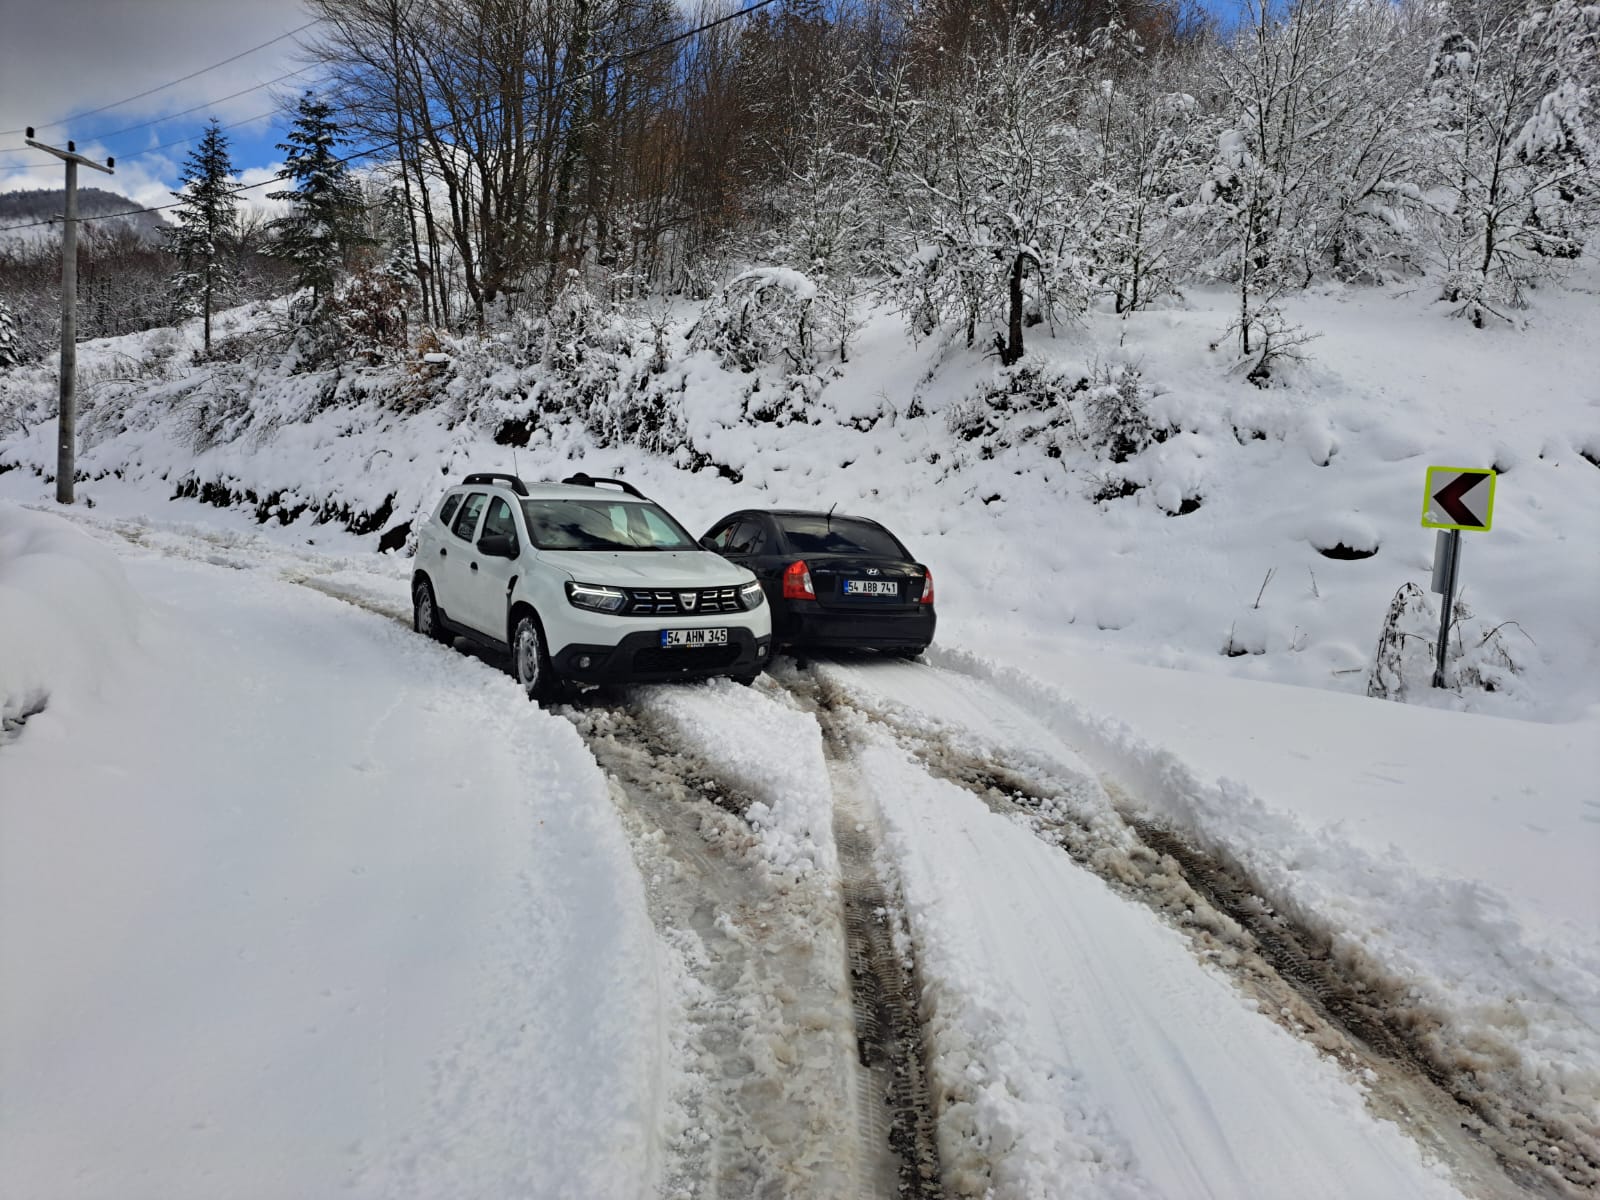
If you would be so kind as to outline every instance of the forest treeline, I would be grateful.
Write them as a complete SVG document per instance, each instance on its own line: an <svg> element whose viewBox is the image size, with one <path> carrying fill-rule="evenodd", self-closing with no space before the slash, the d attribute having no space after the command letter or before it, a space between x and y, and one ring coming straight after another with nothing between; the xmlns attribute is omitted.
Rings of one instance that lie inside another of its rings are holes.
<svg viewBox="0 0 1600 1200"><path fill-rule="evenodd" d="M387 263L414 323L457 332L492 326L514 311L547 313L566 288L621 305L666 292L721 302L727 311L788 306L802 355L847 350L862 305L893 305L918 335L943 328L1014 363L1030 327L1067 321L1093 307L1136 312L1195 282L1227 283L1238 297L1230 337L1263 371L1300 338L1278 309L1282 295L1324 277L1369 283L1408 277L1432 280L1448 310L1480 324L1512 316L1526 292L1579 258L1600 222L1600 154L1590 126L1600 75L1600 6L1569 0L1247 0L1230 20L1175 0L785 0L750 11L716 0L690 11L674 0L307 0L319 23L303 51L321 70L316 99L330 109L345 153L376 146L362 180L373 215L359 261Z"/></svg>

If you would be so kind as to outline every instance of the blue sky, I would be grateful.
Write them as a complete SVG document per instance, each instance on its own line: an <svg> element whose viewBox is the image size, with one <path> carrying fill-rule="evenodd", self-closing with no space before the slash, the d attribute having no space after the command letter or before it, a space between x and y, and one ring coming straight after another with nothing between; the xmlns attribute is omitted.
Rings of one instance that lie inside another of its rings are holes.
<svg viewBox="0 0 1600 1200"><path fill-rule="evenodd" d="M94 158L117 157L116 175L80 172L80 186L102 186L130 195L143 204L166 203L195 140L212 114L228 126L231 153L245 183L268 177L283 157L274 145L283 138L287 123L276 114L281 98L294 96L311 74L269 83L303 67L291 37L213 70L202 69L304 24L310 18L298 0L254 0L248 5L219 0L61 0L5 16L0 52L0 132L0 150L0 191L61 187L62 169L58 160L24 146L23 126L36 125L38 139L60 145L74 139L78 150ZM196 77L101 113L74 117L195 72ZM271 187L246 194L258 201Z"/></svg>

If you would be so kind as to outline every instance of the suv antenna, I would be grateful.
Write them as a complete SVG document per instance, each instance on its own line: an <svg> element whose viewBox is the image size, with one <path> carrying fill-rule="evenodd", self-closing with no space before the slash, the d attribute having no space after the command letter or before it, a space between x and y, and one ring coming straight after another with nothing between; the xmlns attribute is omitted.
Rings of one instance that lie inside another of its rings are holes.
<svg viewBox="0 0 1600 1200"><path fill-rule="evenodd" d="M514 445L511 449L513 457L513 474L519 478L520 478L520 470L518 466L516 451Z"/></svg>
<svg viewBox="0 0 1600 1200"><path fill-rule="evenodd" d="M827 519L827 526L831 531L831 519L833 512L837 506L836 500L830 507L826 515Z"/></svg>

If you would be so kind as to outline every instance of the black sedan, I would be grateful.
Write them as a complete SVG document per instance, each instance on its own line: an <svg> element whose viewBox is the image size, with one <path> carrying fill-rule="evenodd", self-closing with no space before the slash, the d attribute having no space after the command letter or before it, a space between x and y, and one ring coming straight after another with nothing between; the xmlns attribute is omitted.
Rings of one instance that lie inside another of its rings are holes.
<svg viewBox="0 0 1600 1200"><path fill-rule="evenodd" d="M915 657L931 643L935 632L934 588L931 574L887 528L868 518L802 510L745 511L722 518L702 539L702 545L751 570L761 582L771 605L774 643L791 648L855 648Z"/></svg>

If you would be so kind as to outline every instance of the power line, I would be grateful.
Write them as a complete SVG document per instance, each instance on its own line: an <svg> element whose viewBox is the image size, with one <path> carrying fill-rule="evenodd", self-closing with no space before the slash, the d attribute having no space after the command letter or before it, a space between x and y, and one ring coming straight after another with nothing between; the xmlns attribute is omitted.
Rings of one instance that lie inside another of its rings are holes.
<svg viewBox="0 0 1600 1200"><path fill-rule="evenodd" d="M564 78L553 85L538 91L551 93L634 59L664 49L770 6L779 0L757 0L752 4L648 46L613 57L568 79ZM419 132L408 134L355 152L335 160L332 165L346 165L354 161L400 147L404 142L415 141L450 128L468 119L464 117L429 126ZM166 204L121 212L78 218L80 222L135 216L179 207L183 202L175 201ZM285 170L267 179L228 190L225 194L231 196L290 179L291 173ZM0 227L1 233L54 224L53 218L23 224Z"/></svg>
<svg viewBox="0 0 1600 1200"><path fill-rule="evenodd" d="M203 132L123 156L125 161L130 161L162 151L191 143L204 136ZM217 126L219 131L224 131L255 123L262 120L279 115L280 110L274 109L242 120Z"/></svg>
<svg viewBox="0 0 1600 1200"><path fill-rule="evenodd" d="M296 28L211 65L129 97L58 121L36 126L40 130L63 127L70 123L107 111L149 96L229 64L257 51L285 40L321 22L324 18L316 18ZM0 132L0 136L9 136L24 132L21 128Z"/></svg>
<svg viewBox="0 0 1600 1200"><path fill-rule="evenodd" d="M303 75L316 68L312 65L283 74L253 86L181 111L105 134L91 139L96 142L101 142L211 108L228 101L297 76Z"/></svg>
<svg viewBox="0 0 1600 1200"><path fill-rule="evenodd" d="M204 136L202 132L167 142L132 153L117 155L125 161L134 161L162 151L189 144ZM241 120L219 125L218 130L226 131L255 123L279 115L281 110L276 108ZM53 168L33 168L0 168L0 171L15 172L53 170ZM13 148L0 148L1 153ZM16 148L19 152L27 148Z"/></svg>
<svg viewBox="0 0 1600 1200"><path fill-rule="evenodd" d="M102 144L120 136L174 120L215 106L306 73L315 69L313 65L288 72L253 86L210 101L199 104L187 109L87 139L92 142ZM26 148L3 148L5 153L17 154L26 152ZM201 135L194 135L171 144L181 144ZM250 120L262 119L257 117Z"/></svg>

